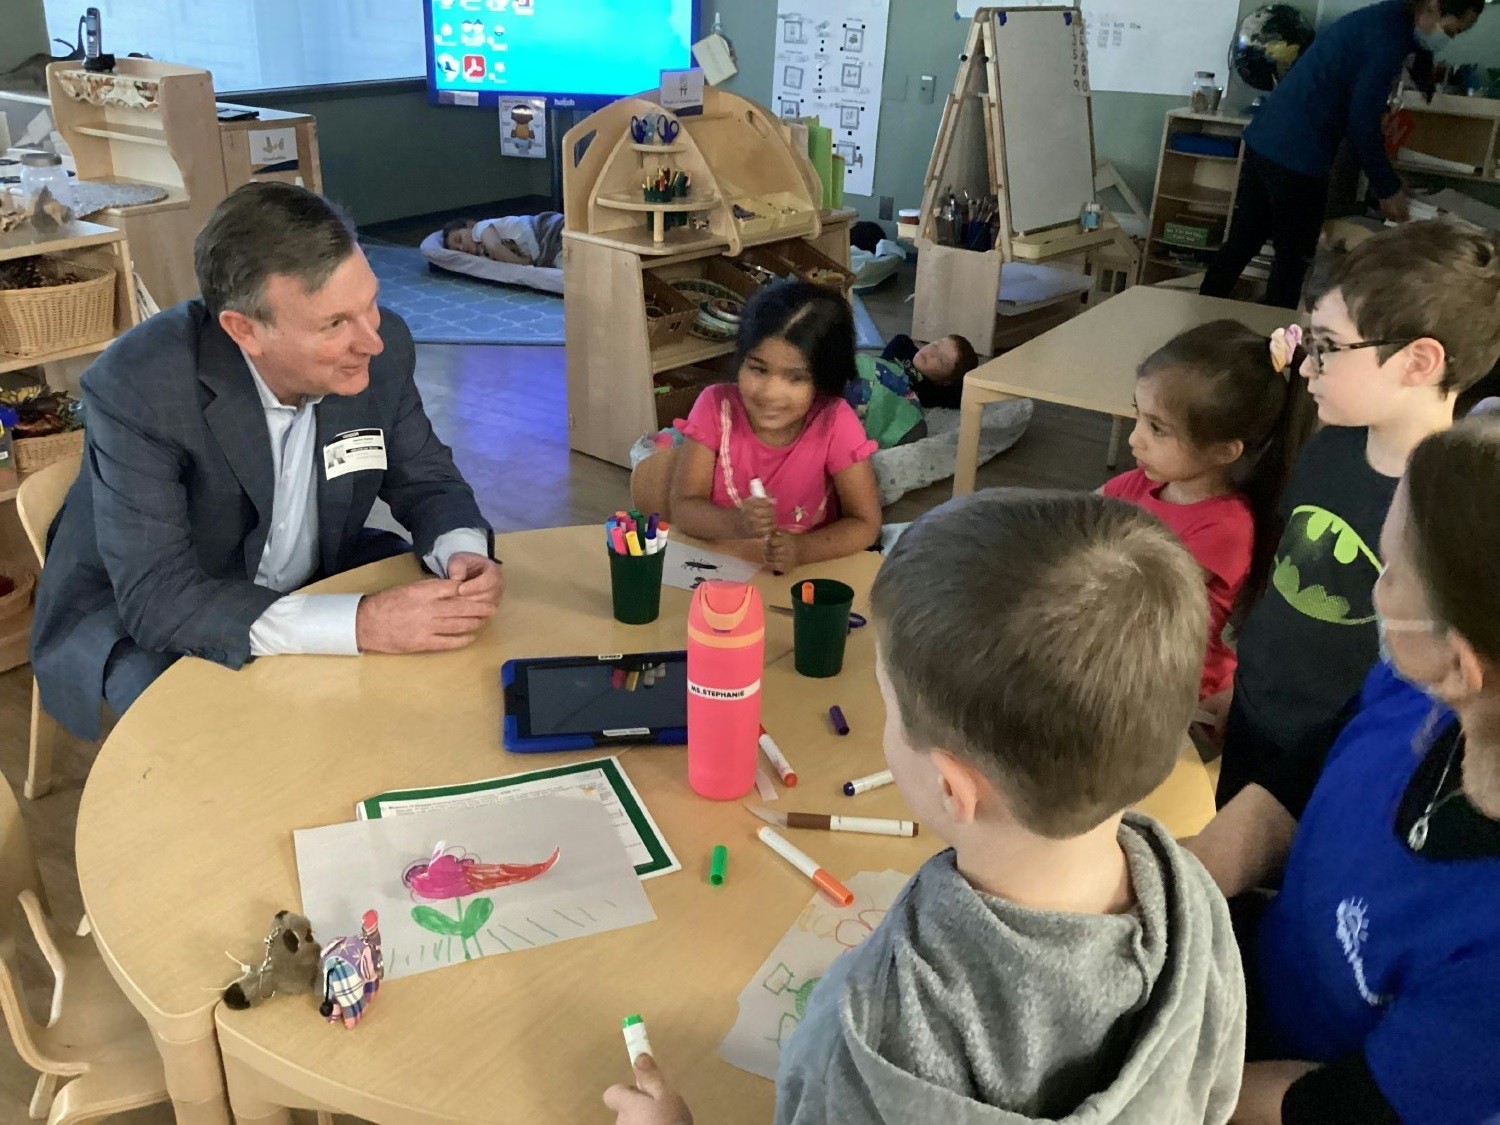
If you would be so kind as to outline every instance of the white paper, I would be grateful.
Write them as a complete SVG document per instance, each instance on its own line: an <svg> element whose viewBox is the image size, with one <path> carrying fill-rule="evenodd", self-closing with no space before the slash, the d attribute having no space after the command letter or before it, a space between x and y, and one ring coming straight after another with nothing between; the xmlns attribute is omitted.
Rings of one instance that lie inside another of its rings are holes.
<svg viewBox="0 0 1500 1125"><path fill-rule="evenodd" d="M662 107L675 112L702 108L703 103L705 74L702 68L662 70L659 96Z"/></svg>
<svg viewBox="0 0 1500 1125"><path fill-rule="evenodd" d="M720 1058L741 1069L774 1080L782 1048L800 1022L813 989L839 955L859 945L877 927L909 877L896 871L861 872L846 882L856 899L849 907L837 908L819 893L814 895L739 995L737 1019L719 1047Z"/></svg>
<svg viewBox="0 0 1500 1125"><path fill-rule="evenodd" d="M889 0L779 0L771 107L783 118L818 116L822 125L833 130L833 150L845 159L847 193L872 196L887 36Z"/></svg>
<svg viewBox="0 0 1500 1125"><path fill-rule="evenodd" d="M545 98L502 97L498 101L498 116L502 156L544 159L548 153L546 127L547 119Z"/></svg>
<svg viewBox="0 0 1500 1125"><path fill-rule="evenodd" d="M1220 87L1228 84L1226 54L1238 22L1239 0L1083 0L1082 9L1087 37L1087 72L1081 76L1093 90L1188 96L1195 73L1198 69L1213 72ZM983 4L974 0L957 0L956 11L961 18L972 18ZM1010 0L1006 7L1056 7L1059 0Z"/></svg>
<svg viewBox="0 0 1500 1125"><path fill-rule="evenodd" d="M488 808L451 808L415 815L352 822L294 832L303 910L321 943L358 932L364 911L377 910L387 979L398 978L477 958L528 949L654 920L655 915L606 810L597 799L547 796L507 805L503 816ZM450 867L466 873L445 886L470 885L469 894L434 898L419 865L428 863L442 844ZM505 885L493 885L509 876L478 864L536 865L547 861L556 849L557 859L544 873ZM463 932L443 932L444 925Z"/></svg>
<svg viewBox="0 0 1500 1125"><path fill-rule="evenodd" d="M761 570L760 566L737 557L700 546L686 544L669 538L663 572L663 585L692 591L704 580L712 579L734 582L747 582Z"/></svg>
<svg viewBox="0 0 1500 1125"><path fill-rule="evenodd" d="M295 127L248 130L251 167L256 168L298 160L297 136Z"/></svg>
<svg viewBox="0 0 1500 1125"><path fill-rule="evenodd" d="M624 805L620 801L602 766L591 770L568 773L550 777L538 777L499 788L452 794L397 799L380 803L381 818L433 813L437 810L489 808L546 795L596 799L603 804L634 868L650 864L654 858ZM617 758L613 756L602 761L613 764L660 848L670 860L670 865L642 875L643 880L681 870L681 865ZM363 817L365 805L362 801L356 808L356 815Z"/></svg>

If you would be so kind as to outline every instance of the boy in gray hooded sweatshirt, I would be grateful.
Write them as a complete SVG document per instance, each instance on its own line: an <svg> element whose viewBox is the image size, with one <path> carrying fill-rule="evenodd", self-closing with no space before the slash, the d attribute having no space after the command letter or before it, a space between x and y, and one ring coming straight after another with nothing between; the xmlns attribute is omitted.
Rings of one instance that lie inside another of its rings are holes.
<svg viewBox="0 0 1500 1125"><path fill-rule="evenodd" d="M872 591L888 766L918 819L952 846L920 867L871 937L839 959L817 987L779 1065L777 1125L931 1122L943 1125L1017 1125L1032 1121L1172 1125L1226 1122L1235 1107L1243 1059L1244 985L1226 906L1204 869L1155 820L1125 811L1170 774L1194 710L1207 622L1200 572L1170 532L1140 509L1098 496L1011 490L978 493L944 504L908 528L886 560ZM636 1070L637 1088L612 1087L605 1097L621 1125L685 1125L693 1119L647 1055Z"/></svg>

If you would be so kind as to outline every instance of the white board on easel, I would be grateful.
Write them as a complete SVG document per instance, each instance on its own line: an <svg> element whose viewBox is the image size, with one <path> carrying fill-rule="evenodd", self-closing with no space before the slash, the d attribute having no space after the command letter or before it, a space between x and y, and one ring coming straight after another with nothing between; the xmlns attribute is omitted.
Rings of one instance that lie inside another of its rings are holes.
<svg viewBox="0 0 1500 1125"><path fill-rule="evenodd" d="M1238 22L1239 0L1082 0L1081 8L1088 33L1093 89L1103 91L1188 96L1196 70L1214 71L1222 86L1227 79L1225 56ZM972 18L981 7L996 5L978 0L956 0L957 17ZM1007 0L1007 6L1047 6L1057 0Z"/></svg>
<svg viewBox="0 0 1500 1125"><path fill-rule="evenodd" d="M996 14L995 43L1011 228L1018 234L1076 221L1083 207L1095 196L1090 99L1080 21L1073 9L1041 8L1033 10L1006 10Z"/></svg>

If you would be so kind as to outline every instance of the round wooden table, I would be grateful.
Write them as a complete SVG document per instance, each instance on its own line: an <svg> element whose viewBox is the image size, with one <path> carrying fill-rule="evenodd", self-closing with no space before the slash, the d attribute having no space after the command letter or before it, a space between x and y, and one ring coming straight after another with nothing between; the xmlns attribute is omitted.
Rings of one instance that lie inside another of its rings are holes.
<svg viewBox="0 0 1500 1125"><path fill-rule="evenodd" d="M593 526L511 534L496 539L507 574L506 598L475 644L460 652L414 656L287 657L259 660L237 673L195 658L180 661L141 697L110 734L87 781L78 817L77 861L84 900L103 958L157 1036L179 1122L258 1121L286 1121L286 1107L339 1110L377 1122L608 1121L599 1094L630 1073L619 1025L624 1014L643 1012L657 1055L703 1122L766 1122L772 1117L773 1084L719 1061L715 1051L736 1016L738 992L814 892L810 883L753 838L758 822L738 803L711 803L690 792L683 747L636 747L615 751L684 869L643 884L658 917L655 922L391 981L353 1032L325 1023L311 997L281 997L244 1013L221 1008L217 991L237 974L225 952L252 961L275 911L300 906L292 830L350 820L356 801L384 790L476 780L606 754L510 755L501 748L500 664L513 657L646 651L684 647L688 593L664 588L660 620L637 628L613 622L601 530ZM802 678L792 668L790 618L768 613L763 717L802 779L776 808L909 816L894 786L851 800L840 795L841 782L882 768L883 709L875 681L873 627L851 633L843 674L827 681ZM912 840L833 833L791 834L840 878L865 870L913 870L942 843L929 833ZM1214 810L1202 764L1185 754L1174 775L1144 806L1181 835L1198 831ZM841 578L859 591L854 608L865 611L879 556L864 554L782 578L757 579L768 604L788 605L791 582L816 575ZM417 577L416 563L408 558L376 564L314 586L322 591L372 591ZM730 847L728 880L719 888L705 879L709 853L717 842ZM835 737L826 710L840 704L853 733Z"/></svg>

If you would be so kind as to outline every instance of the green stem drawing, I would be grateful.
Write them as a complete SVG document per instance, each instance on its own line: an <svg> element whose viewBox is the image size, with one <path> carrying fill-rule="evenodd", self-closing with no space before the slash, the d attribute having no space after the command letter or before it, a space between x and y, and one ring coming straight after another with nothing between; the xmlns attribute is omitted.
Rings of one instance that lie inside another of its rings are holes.
<svg viewBox="0 0 1500 1125"><path fill-rule="evenodd" d="M460 939L465 961L472 960L475 955L484 956L478 933L493 913L493 901L487 898L474 898L465 909L462 897L455 901L455 915L451 917L433 907L426 905L414 906L411 913L413 921L426 930L449 938L451 956L451 939L455 937ZM472 940L475 953L470 953L469 944Z"/></svg>

